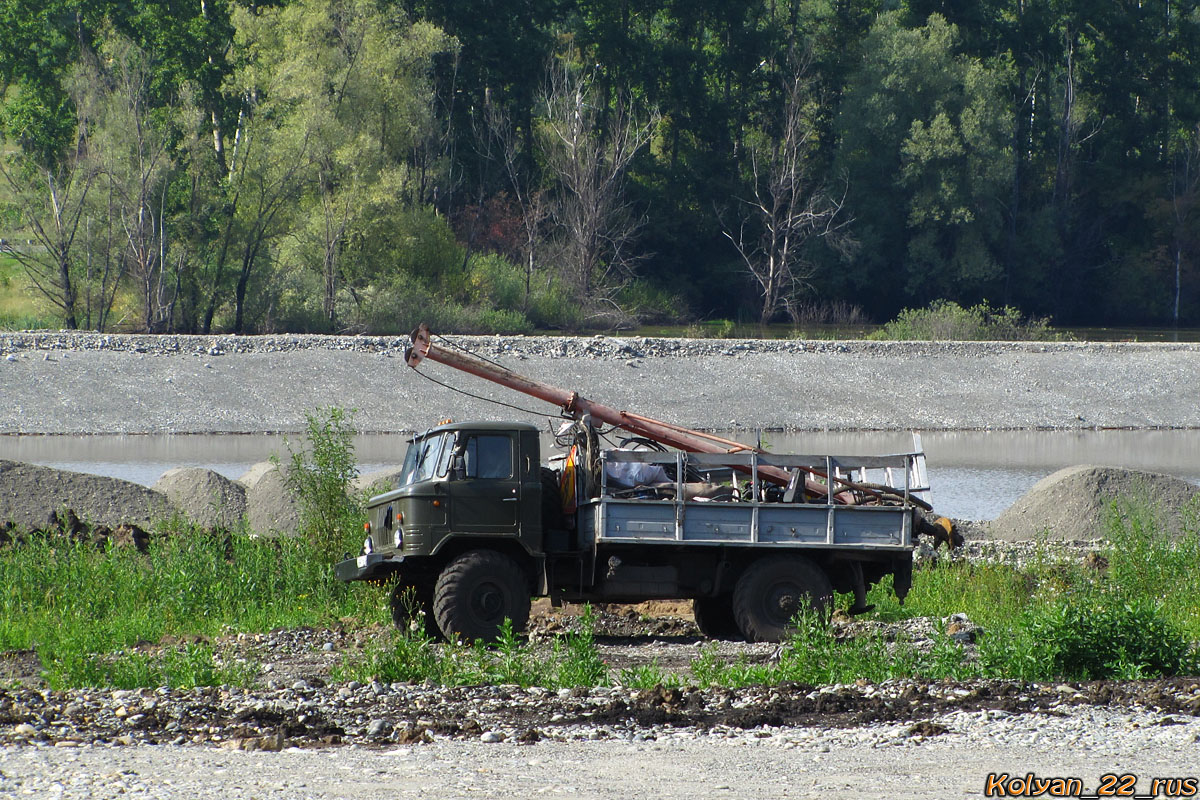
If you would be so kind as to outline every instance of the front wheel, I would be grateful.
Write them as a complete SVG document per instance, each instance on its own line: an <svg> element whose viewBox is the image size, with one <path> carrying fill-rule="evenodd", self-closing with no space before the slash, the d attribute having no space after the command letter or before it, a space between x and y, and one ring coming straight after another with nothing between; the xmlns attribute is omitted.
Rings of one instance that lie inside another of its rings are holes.
<svg viewBox="0 0 1200 800"><path fill-rule="evenodd" d="M529 585L522 570L515 561L502 553L482 549L467 552L454 560L443 569L435 585L433 601L434 615L441 631L450 640L460 637L469 640L493 641L498 638L503 621L509 619L515 632L522 631L527 623L531 605Z"/></svg>
<svg viewBox="0 0 1200 800"><path fill-rule="evenodd" d="M799 556L781 558L763 558L751 564L737 583L733 598L733 611L739 627L748 640L754 642L778 642L784 639L792 629L792 619L804 608L817 612L824 619L832 605L833 593L831 583L823 570L809 559Z"/></svg>

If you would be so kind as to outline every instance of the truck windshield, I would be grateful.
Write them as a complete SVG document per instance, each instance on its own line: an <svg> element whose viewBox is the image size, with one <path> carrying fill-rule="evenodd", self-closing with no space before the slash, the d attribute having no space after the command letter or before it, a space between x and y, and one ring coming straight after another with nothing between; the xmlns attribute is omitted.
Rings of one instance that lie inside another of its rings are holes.
<svg viewBox="0 0 1200 800"><path fill-rule="evenodd" d="M452 434L440 434L420 439L416 439L410 444L405 457L402 476L399 482L400 487L431 479L437 473L443 450L447 445L448 440L452 439Z"/></svg>

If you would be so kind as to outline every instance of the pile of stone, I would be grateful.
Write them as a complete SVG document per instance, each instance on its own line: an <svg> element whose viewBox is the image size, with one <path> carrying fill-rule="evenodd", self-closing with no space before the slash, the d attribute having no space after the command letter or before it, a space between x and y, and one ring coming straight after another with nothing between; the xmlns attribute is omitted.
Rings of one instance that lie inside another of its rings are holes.
<svg viewBox="0 0 1200 800"><path fill-rule="evenodd" d="M1144 515L1153 520L1157 530L1175 537L1188 530L1196 530L1200 512L1200 487L1170 475L1102 466L1081 465L1062 469L1041 480L995 520L986 525L986 534L991 538L1013 542L1039 540L1066 542L1086 542L1107 538L1133 515Z"/></svg>
<svg viewBox="0 0 1200 800"><path fill-rule="evenodd" d="M299 525L299 506L286 481L286 468L266 461L253 466L235 482L214 471L193 466L168 470L152 488L122 480L0 459L0 545L16 538L24 531L43 531L78 538L86 528L88 537L107 541L113 536L129 538L134 530L145 531L157 521L179 514L202 528L229 531L241 525L244 518L252 531L264 535L294 534Z"/></svg>

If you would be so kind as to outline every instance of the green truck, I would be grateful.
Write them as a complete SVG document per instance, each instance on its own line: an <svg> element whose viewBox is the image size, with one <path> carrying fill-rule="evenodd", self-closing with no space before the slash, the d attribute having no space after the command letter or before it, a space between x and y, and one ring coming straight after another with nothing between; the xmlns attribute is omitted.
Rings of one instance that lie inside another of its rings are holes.
<svg viewBox="0 0 1200 800"><path fill-rule="evenodd" d="M549 597L552 602L637 602L654 598L692 599L697 623L706 635L778 642L802 604L826 611L835 592L854 593L853 611L866 610L866 588L888 574L901 601L911 584L912 549L919 532L947 539L951 526L929 513L923 454L848 458L773 455L751 451L719 454L671 452L642 439L604 450L587 422L573 423L558 470L545 466L538 427L522 423L466 422L441 424L412 438L396 489L370 499L367 535L360 554L335 565L339 580L383 580L392 583L392 612L398 624L407 624L413 611L423 611L433 633L471 639L494 639L506 618L520 631L528 619L532 597ZM835 489L816 499L794 485L776 486L759 479L768 469L831 476Z"/></svg>
<svg viewBox="0 0 1200 800"><path fill-rule="evenodd" d="M596 403L571 392L537 382L455 344L439 345L424 324L415 329L405 361L416 370L427 358L557 405L565 421L553 439L561 452L544 463L539 428L521 423L469 422L441 424L412 438L395 490L371 498L362 552L335 565L338 579L390 582L392 615L398 624L409 625L414 612L422 612L430 634L494 640L506 618L517 631L527 623L532 597L549 597L552 602L638 602L650 599L691 599L697 623L705 635L778 642L802 608L828 611L835 592L853 593L852 614L866 611L867 588L889 574L901 602L911 586L913 548L920 533L953 546L961 541L950 521L933 515L924 457L915 434L913 452L891 456L853 457L776 455L756 447ZM630 436L602 446L617 429Z"/></svg>

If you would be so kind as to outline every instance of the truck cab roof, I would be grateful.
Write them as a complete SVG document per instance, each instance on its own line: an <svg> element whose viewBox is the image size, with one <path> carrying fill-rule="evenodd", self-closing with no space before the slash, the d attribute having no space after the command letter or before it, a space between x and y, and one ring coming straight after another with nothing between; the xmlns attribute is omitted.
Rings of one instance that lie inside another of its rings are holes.
<svg viewBox="0 0 1200 800"><path fill-rule="evenodd" d="M527 423L497 421L464 421L462 422L451 422L439 425L415 435L413 439L422 439L429 436L449 431L460 431L464 430L477 431L523 431L541 433L537 426Z"/></svg>

